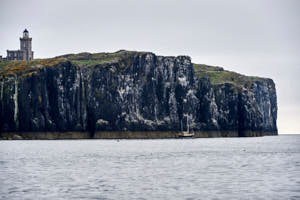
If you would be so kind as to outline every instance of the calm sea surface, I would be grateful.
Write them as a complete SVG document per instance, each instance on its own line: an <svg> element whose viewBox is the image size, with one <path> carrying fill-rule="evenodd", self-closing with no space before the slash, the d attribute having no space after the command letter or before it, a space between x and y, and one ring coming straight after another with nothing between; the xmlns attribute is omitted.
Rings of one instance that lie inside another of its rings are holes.
<svg viewBox="0 0 300 200"><path fill-rule="evenodd" d="M274 136L251 138L227 138L193 139L137 140L72 140L20 141L0 141L0 199L151 199L285 199L300 199L300 135L281 135Z"/></svg>

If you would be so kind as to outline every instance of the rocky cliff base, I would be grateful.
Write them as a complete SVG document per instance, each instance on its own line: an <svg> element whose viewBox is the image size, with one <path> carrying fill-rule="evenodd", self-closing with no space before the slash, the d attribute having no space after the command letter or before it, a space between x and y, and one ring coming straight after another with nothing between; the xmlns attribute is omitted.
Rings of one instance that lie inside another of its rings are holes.
<svg viewBox="0 0 300 200"><path fill-rule="evenodd" d="M149 132L129 132L131 131L121 132L115 131L113 132L97 132L92 135L88 132L26 132L22 133L18 132L10 132L2 133L0 140L36 140L70 139L161 139L180 138L181 132L177 131L178 132L161 132L157 131ZM240 137L239 132L229 131L202 131L200 132L194 132L194 136L190 138L205 138L226 137ZM262 136L277 135L273 132L257 132L249 131L244 134L244 137L258 137Z"/></svg>

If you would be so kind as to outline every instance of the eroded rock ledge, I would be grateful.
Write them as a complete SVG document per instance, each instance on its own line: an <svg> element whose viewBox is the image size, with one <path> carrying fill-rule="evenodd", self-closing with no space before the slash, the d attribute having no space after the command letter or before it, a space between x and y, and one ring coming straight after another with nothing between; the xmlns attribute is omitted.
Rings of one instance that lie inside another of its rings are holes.
<svg viewBox="0 0 300 200"><path fill-rule="evenodd" d="M80 138L163 138L176 137L180 131L189 129L194 132L196 137L221 137L277 135L276 119L277 115L277 105L275 85L271 79L245 76L234 72L226 71L222 68L205 65L193 64L189 56L168 57L158 56L148 52L119 51L114 53L102 53L94 54L86 53L65 55L54 58L30 61L14 61L0 62L0 126L1 138L11 138L15 135L19 135L26 139L57 139Z"/></svg>

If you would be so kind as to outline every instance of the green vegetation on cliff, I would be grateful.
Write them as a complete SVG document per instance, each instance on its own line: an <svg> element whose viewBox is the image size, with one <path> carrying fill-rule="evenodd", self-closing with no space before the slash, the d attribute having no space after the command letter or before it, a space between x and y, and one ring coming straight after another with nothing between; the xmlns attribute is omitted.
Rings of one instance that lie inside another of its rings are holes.
<svg viewBox="0 0 300 200"><path fill-rule="evenodd" d="M51 67L55 65L64 61L62 58L50 58L48 59L38 59L27 61L4 61L0 62L0 76L8 76L13 75L11 76L18 75L31 75L31 74L36 72L41 68L48 66Z"/></svg>
<svg viewBox="0 0 300 200"><path fill-rule="evenodd" d="M145 54L145 52L129 51L122 50L112 53L90 53L68 54L60 56L54 58L44 59L37 59L30 61L4 61L0 62L0 76L19 75L31 75L38 72L40 68L47 67L51 67L57 64L62 62L69 61L75 65L81 67L102 66L104 67L111 64L117 64L120 69L127 68L125 67L131 66L136 57ZM254 77L242 75L238 73L224 70L222 67L205 65L206 64L192 64L196 75L201 78L206 77L210 79L211 83L215 85L219 84L230 83L241 86L248 86L255 81L261 81L265 78Z"/></svg>
<svg viewBox="0 0 300 200"><path fill-rule="evenodd" d="M113 53L94 53L96 54L87 53L71 54L63 55L56 58L65 58L71 61L72 63L77 65L81 67L98 65L102 65L104 66L108 64L118 63L121 68L124 68L128 66L131 66L132 62L136 56L137 56L142 54L146 52L142 52L130 51L121 50Z"/></svg>
<svg viewBox="0 0 300 200"><path fill-rule="evenodd" d="M210 79L211 83L215 85L219 84L230 83L237 85L247 86L251 85L252 82L265 80L263 78L251 76L246 76L235 72L229 71L224 70L222 67L212 66L201 64L193 64L194 70L196 75L201 78L203 77L207 77Z"/></svg>
<svg viewBox="0 0 300 200"><path fill-rule="evenodd" d="M37 72L40 68L47 67L51 67L57 64L65 61L69 61L75 65L81 67L85 67L99 65L105 66L109 64L118 64L120 68L124 68L128 66L131 66L132 62L136 56L146 53L145 52L141 52L121 50L113 53L97 53L93 54L89 53L69 54L60 56L54 58L42 59L37 59L29 61L4 61L0 62L0 76L19 75L26 75L34 73L32 72Z"/></svg>

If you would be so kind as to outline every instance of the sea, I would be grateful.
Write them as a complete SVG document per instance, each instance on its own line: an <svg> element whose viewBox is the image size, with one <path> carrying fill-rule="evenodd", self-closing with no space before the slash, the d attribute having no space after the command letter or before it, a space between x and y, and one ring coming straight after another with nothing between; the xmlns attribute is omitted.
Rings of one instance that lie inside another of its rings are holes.
<svg viewBox="0 0 300 200"><path fill-rule="evenodd" d="M31 199L55 200L64 199L169 199L184 199L188 200L197 199L269 199L300 199L300 134L288 135L283 134L278 136L235 138L166 139L125 140L26 140L0 141L0 199L10 200Z"/></svg>

